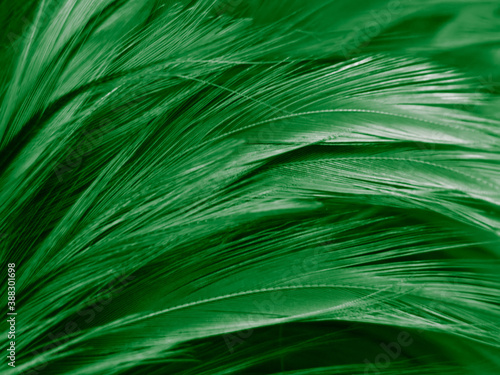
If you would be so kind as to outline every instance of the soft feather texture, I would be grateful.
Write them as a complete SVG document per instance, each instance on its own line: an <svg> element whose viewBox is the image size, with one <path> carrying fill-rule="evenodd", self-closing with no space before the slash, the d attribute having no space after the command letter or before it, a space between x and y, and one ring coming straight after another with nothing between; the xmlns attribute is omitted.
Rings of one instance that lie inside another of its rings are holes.
<svg viewBox="0 0 500 375"><path fill-rule="evenodd" d="M249 1L212 1L39 0L17 11L15 3L1 3L2 26L20 32L20 17L29 17L31 25L12 46L4 35L4 72L0 111L2 264L17 263L17 367L0 370L14 374L226 374L230 373L333 374L497 374L500 369L499 174L500 127L496 92L480 85L477 74L498 78L498 6L494 1ZM413 342L387 363L370 367L384 350L379 344L395 342L403 331ZM481 50L473 69L464 58ZM366 32L374 21L378 32Z"/></svg>

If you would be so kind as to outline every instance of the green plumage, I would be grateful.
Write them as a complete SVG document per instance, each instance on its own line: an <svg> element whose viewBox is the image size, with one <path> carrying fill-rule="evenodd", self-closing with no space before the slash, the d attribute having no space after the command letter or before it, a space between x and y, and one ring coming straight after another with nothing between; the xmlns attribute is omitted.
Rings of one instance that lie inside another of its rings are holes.
<svg viewBox="0 0 500 375"><path fill-rule="evenodd" d="M41 0L22 3L0 2L1 45L0 134L0 223L3 296L8 296L7 264L15 263L15 325L15 345L15 363L5 357L0 366L0 374L159 374L346 374L498 374L500 370L500 124L499 103L500 9L497 1L425 0L305 1L175 0ZM9 323L3 324L3 338L8 336Z"/></svg>

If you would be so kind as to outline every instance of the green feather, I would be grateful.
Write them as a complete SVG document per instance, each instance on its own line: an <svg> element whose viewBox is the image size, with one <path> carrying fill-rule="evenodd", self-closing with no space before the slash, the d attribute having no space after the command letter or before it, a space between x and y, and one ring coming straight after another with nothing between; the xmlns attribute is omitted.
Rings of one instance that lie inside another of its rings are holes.
<svg viewBox="0 0 500 375"><path fill-rule="evenodd" d="M183 0L128 1L124 0L39 0L19 4L0 2L2 77L0 83L0 224L2 265L15 275L15 299L4 299L16 314L15 339L8 338L8 351L14 341L15 359L4 358L0 374L97 374L497 374L500 369L500 128L498 78L500 12L496 1L434 0L299 1ZM11 296L7 278L3 276L2 295ZM7 338L10 327L7 322L2 333Z"/></svg>

